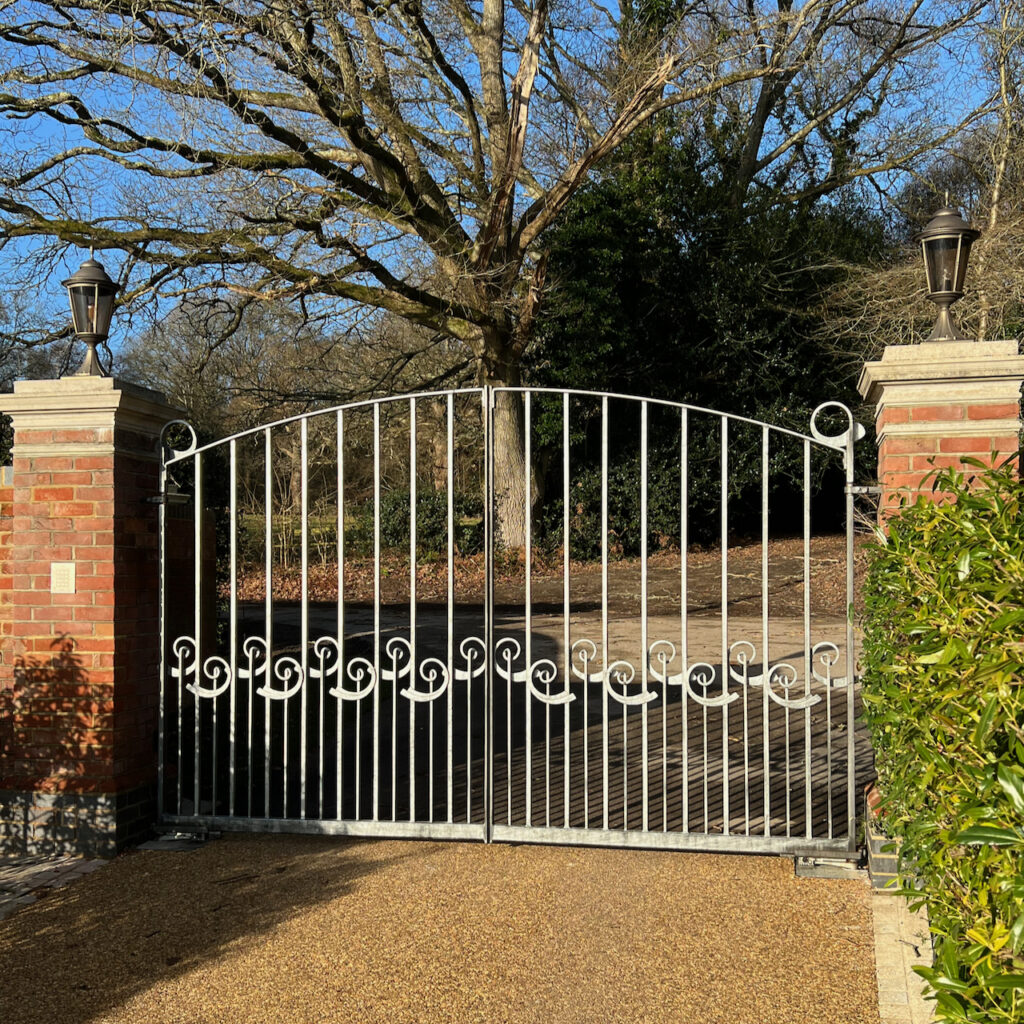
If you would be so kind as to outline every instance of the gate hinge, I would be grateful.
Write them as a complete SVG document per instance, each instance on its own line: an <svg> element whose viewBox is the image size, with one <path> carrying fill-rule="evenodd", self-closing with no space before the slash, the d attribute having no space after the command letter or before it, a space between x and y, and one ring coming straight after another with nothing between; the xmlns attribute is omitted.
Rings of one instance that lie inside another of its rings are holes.
<svg viewBox="0 0 1024 1024"><path fill-rule="evenodd" d="M856 495L882 495L883 488L879 485L847 485L844 493Z"/></svg>

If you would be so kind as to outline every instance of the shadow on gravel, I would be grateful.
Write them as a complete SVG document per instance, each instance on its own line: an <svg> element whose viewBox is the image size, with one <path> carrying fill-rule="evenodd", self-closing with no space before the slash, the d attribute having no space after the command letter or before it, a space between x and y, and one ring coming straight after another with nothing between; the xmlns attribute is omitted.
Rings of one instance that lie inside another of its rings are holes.
<svg viewBox="0 0 1024 1024"><path fill-rule="evenodd" d="M0 1020L7 1024L79 1024L119 1005L162 980L171 980L244 945L260 943L278 924L312 906L347 895L367 876L405 859L430 857L435 847L379 844L369 851L364 841L356 857L353 842L331 837L229 836L188 852L139 851L127 854L64 890L56 891L0 923ZM396 857L386 851L404 851Z"/></svg>

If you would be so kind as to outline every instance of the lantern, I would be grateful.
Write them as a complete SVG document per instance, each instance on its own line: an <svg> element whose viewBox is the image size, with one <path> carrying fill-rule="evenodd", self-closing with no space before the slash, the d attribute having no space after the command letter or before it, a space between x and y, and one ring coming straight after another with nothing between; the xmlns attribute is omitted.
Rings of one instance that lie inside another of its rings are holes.
<svg viewBox="0 0 1024 1024"><path fill-rule="evenodd" d="M981 232L970 227L956 208L946 206L935 214L924 229L914 237L921 242L928 287L928 298L940 308L929 341L956 341L969 340L958 330L949 313L950 306L962 296L971 246Z"/></svg>
<svg viewBox="0 0 1024 1024"><path fill-rule="evenodd" d="M96 352L96 345L107 339L113 311L114 298L118 290L118 284L110 279L103 267L96 259L90 256L72 276L62 282L68 292L75 335L87 345L87 353L76 375L105 375Z"/></svg>

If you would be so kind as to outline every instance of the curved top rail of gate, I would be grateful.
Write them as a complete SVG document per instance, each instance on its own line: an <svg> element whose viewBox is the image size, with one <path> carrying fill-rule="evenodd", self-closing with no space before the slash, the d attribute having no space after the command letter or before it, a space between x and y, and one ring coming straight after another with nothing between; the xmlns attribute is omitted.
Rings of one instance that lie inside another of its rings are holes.
<svg viewBox="0 0 1024 1024"><path fill-rule="evenodd" d="M809 434L740 415L682 402L622 393L566 388L521 386L515 387L490 387L493 393L542 394L638 402L649 405L687 411L763 428L841 452L866 435L864 427L856 422L850 409L843 403L831 401L820 404L811 413ZM458 396L483 395L487 389L482 387L397 394L352 402L306 412L262 424L199 446L194 429L186 420L174 420L166 425L161 436L161 443L167 449L163 464L169 465L216 448L231 441L259 434L265 431L321 416L394 403ZM837 434L827 434L817 426L817 417L829 410L846 417L846 429ZM192 439L187 448L174 448L166 442L167 429L176 425L188 429Z"/></svg>

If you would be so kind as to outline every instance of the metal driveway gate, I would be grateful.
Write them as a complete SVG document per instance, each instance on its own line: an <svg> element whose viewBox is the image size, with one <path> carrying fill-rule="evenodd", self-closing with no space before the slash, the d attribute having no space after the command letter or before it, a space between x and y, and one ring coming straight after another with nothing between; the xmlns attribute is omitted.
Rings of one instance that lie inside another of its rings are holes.
<svg viewBox="0 0 1024 1024"><path fill-rule="evenodd" d="M159 802L164 823L218 828L842 855L854 849L857 757L853 660L853 450L862 430L845 407L829 402L814 412L809 435L677 403L577 391L486 388L389 398L300 415L199 447L188 424L168 427L161 503L162 656ZM815 596L816 581L826 567L833 591L824 609ZM836 537L811 536L820 517Z"/></svg>

